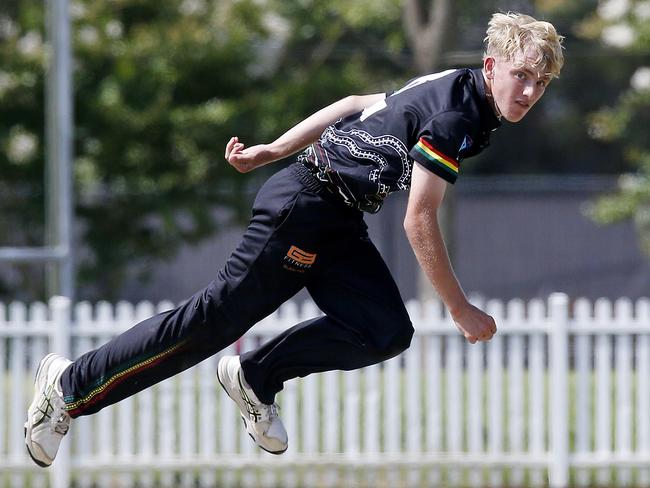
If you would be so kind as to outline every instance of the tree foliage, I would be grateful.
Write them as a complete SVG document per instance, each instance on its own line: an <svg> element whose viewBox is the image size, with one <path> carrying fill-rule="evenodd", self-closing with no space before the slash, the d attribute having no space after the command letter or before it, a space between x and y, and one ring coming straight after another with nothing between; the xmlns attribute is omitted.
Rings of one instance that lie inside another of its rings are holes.
<svg viewBox="0 0 650 488"><path fill-rule="evenodd" d="M74 101L75 107L74 172L79 238L87 250L77 264L79 281L87 298L113 297L125 278L127 269L137 268L146 276L148 261L172 256L181 244L200 240L219 230L213 207L232 210L235 218L248 214L248 178L233 171L222 159L224 144L232 134L251 144L271 139L309 113L351 92L363 92L374 86L372 80L385 80L390 69L379 60L368 39L391 39L397 58L404 45L399 35L399 3L395 0L350 3L339 1L266 1L263 9L257 1L172 0L161 3L150 0L114 0L110 2L75 0L70 3L74 51ZM44 1L22 0L0 6L0 175L6 189L2 203L3 226L0 232L0 245L41 245L43 240L44 108L43 94L47 47L44 41Z"/></svg>
<svg viewBox="0 0 650 488"><path fill-rule="evenodd" d="M195 241L216 230L209 210L216 201L236 206L246 182L228 170L219 156L230 133L254 134L258 88L249 72L258 61L256 46L269 34L253 2L220 3L197 1L152 2L140 0L82 1L71 2L74 51L75 156L74 173L77 198L76 213L89 254L78 264L81 282L93 283L99 295L108 296L120 285L127 264L151 258L171 256L181 243ZM3 114L0 135L2 179L11 187L20 182L29 198L21 200L17 219L37 224L31 227L40 231L26 237L29 244L42 239L43 123L43 92L46 52L43 36L43 1L22 1L3 13L0 85L0 109Z"/></svg>
<svg viewBox="0 0 650 488"><path fill-rule="evenodd" d="M601 198L591 209L591 214L597 222L610 223L632 219L639 232L642 247L650 256L650 140L647 135L650 124L650 64L647 57L650 52L650 1L632 1L608 0L601 3L595 14L585 21L583 29L585 35L600 38L605 44L626 54L645 55L646 65L636 66L629 79L629 83L614 103L592 114L590 118L590 130L593 137L604 142L622 144L625 159L634 169L620 177L617 193Z"/></svg>

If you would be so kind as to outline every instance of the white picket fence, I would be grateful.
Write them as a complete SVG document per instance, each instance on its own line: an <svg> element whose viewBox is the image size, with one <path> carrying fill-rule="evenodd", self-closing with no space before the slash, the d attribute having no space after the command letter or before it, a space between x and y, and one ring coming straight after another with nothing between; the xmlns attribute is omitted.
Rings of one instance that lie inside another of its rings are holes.
<svg viewBox="0 0 650 488"><path fill-rule="evenodd" d="M272 456L257 449L246 435L233 405L219 388L215 376L216 357L93 416L76 420L52 469L36 468L25 453L22 424L32 393L32 375L40 358L51 350L78 356L157 311L152 304L79 304L71 310L68 300L56 297L48 304L0 304L0 487L141 487L267 487L534 486L650 486L650 300L589 303L581 300L570 305L567 297L557 293L547 301L488 302L485 306L499 324L499 332L489 343L472 345L465 342L437 304L408 304L416 332L411 348L397 359L358 371L326 373L288 382L278 398L291 445L283 456ZM247 333L238 346L245 350L289 326L319 312L312 306L297 307L288 305ZM158 311L172 306L161 304Z"/></svg>

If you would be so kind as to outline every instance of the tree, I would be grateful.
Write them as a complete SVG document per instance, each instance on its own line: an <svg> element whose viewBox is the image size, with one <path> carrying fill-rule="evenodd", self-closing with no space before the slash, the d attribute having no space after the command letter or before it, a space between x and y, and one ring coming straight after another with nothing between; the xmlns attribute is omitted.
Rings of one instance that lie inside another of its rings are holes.
<svg viewBox="0 0 650 488"><path fill-rule="evenodd" d="M200 0L177 0L161 3L145 0L121 0L113 2L78 0L70 5L73 24L75 125L74 174L77 197L76 212L83 242L89 247L79 263L78 276L87 286L87 296L112 298L124 278L128 265L138 265L145 274L148 260L171 256L181 243L197 241L216 230L211 208L216 204L240 209L247 182L223 164L222 149L231 133L252 137L259 128L255 116L259 93L255 77L251 75L258 63L257 46L269 36L262 14L251 1L211 2ZM1 230L4 243L42 244L43 116L43 76L47 53L43 38L43 2L39 0L4 3L0 15L0 112L0 175L11 193L3 195L2 210L8 225ZM42 296L42 290L35 289L31 298Z"/></svg>
<svg viewBox="0 0 650 488"><path fill-rule="evenodd" d="M43 164L42 160L43 146L44 119L42 111L43 101L43 65L44 61L42 11L34 2L23 3L16 0L0 2L0 115L0 195L0 246L43 245ZM31 273L27 266L22 265L8 270L12 280L22 288L30 288L40 281ZM0 280L0 293L10 293L8 284Z"/></svg>
<svg viewBox="0 0 650 488"><path fill-rule="evenodd" d="M129 270L137 269L144 280L151 261L172 256L181 244L201 240L219 229L212 212L216 206L243 220L248 212L250 176L237 174L223 162L223 146L233 133L250 143L271 139L315 109L350 93L378 89L395 70L391 63L400 63L403 44L399 31L399 0L347 2L339 1L266 1L263 8L254 0L172 0L161 4L152 0L119 0L112 2L75 1L70 6L73 24L75 129L74 170L78 226L85 249L78 262L80 297L114 299ZM7 1L0 8L0 173L3 186L1 239L3 245L43 244L43 79L47 48L44 42L43 4L42 0ZM37 279L19 282L21 289L32 287L31 294L20 294L26 300L44 297ZM387 40L393 46L379 53L369 40ZM378 62L384 51L389 52L390 63ZM16 297L6 286L5 296Z"/></svg>
<svg viewBox="0 0 650 488"><path fill-rule="evenodd" d="M624 147L624 158L633 166L634 171L620 176L617 193L601 198L591 209L591 215L597 221L604 224L632 219L638 231L642 248L650 256L650 140L647 135L650 124L650 66L636 66L628 86L612 106L605 107L592 115L590 122L590 130L593 138L607 142L621 142ZM650 54L650 3L645 1L632 1L608 0L601 3L595 15L588 19L584 25L584 33L589 36L598 37L611 48L630 54Z"/></svg>

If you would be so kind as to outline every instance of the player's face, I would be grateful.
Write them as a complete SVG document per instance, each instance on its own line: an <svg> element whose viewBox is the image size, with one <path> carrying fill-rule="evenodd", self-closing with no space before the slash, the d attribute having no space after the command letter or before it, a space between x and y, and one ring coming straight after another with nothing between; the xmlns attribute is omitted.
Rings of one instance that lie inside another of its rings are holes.
<svg viewBox="0 0 650 488"><path fill-rule="evenodd" d="M528 57L521 59L507 60L499 58L487 57L484 63L485 74L491 85L492 94L496 105L503 117L510 122L517 122L521 120L538 100L542 97L549 82L550 78L538 69L533 66L534 58Z"/></svg>

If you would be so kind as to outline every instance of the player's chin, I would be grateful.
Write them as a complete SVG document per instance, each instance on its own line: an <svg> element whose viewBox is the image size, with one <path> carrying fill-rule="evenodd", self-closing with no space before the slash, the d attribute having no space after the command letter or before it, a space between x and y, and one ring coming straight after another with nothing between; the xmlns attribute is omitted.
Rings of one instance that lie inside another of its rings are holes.
<svg viewBox="0 0 650 488"><path fill-rule="evenodd" d="M529 111L531 107L530 105L514 104L505 114L504 112L504 117L508 122L515 123L521 121Z"/></svg>
<svg viewBox="0 0 650 488"><path fill-rule="evenodd" d="M525 116L527 112L523 113L520 113L504 115L504 117L507 121L512 123L516 123L522 120Z"/></svg>

